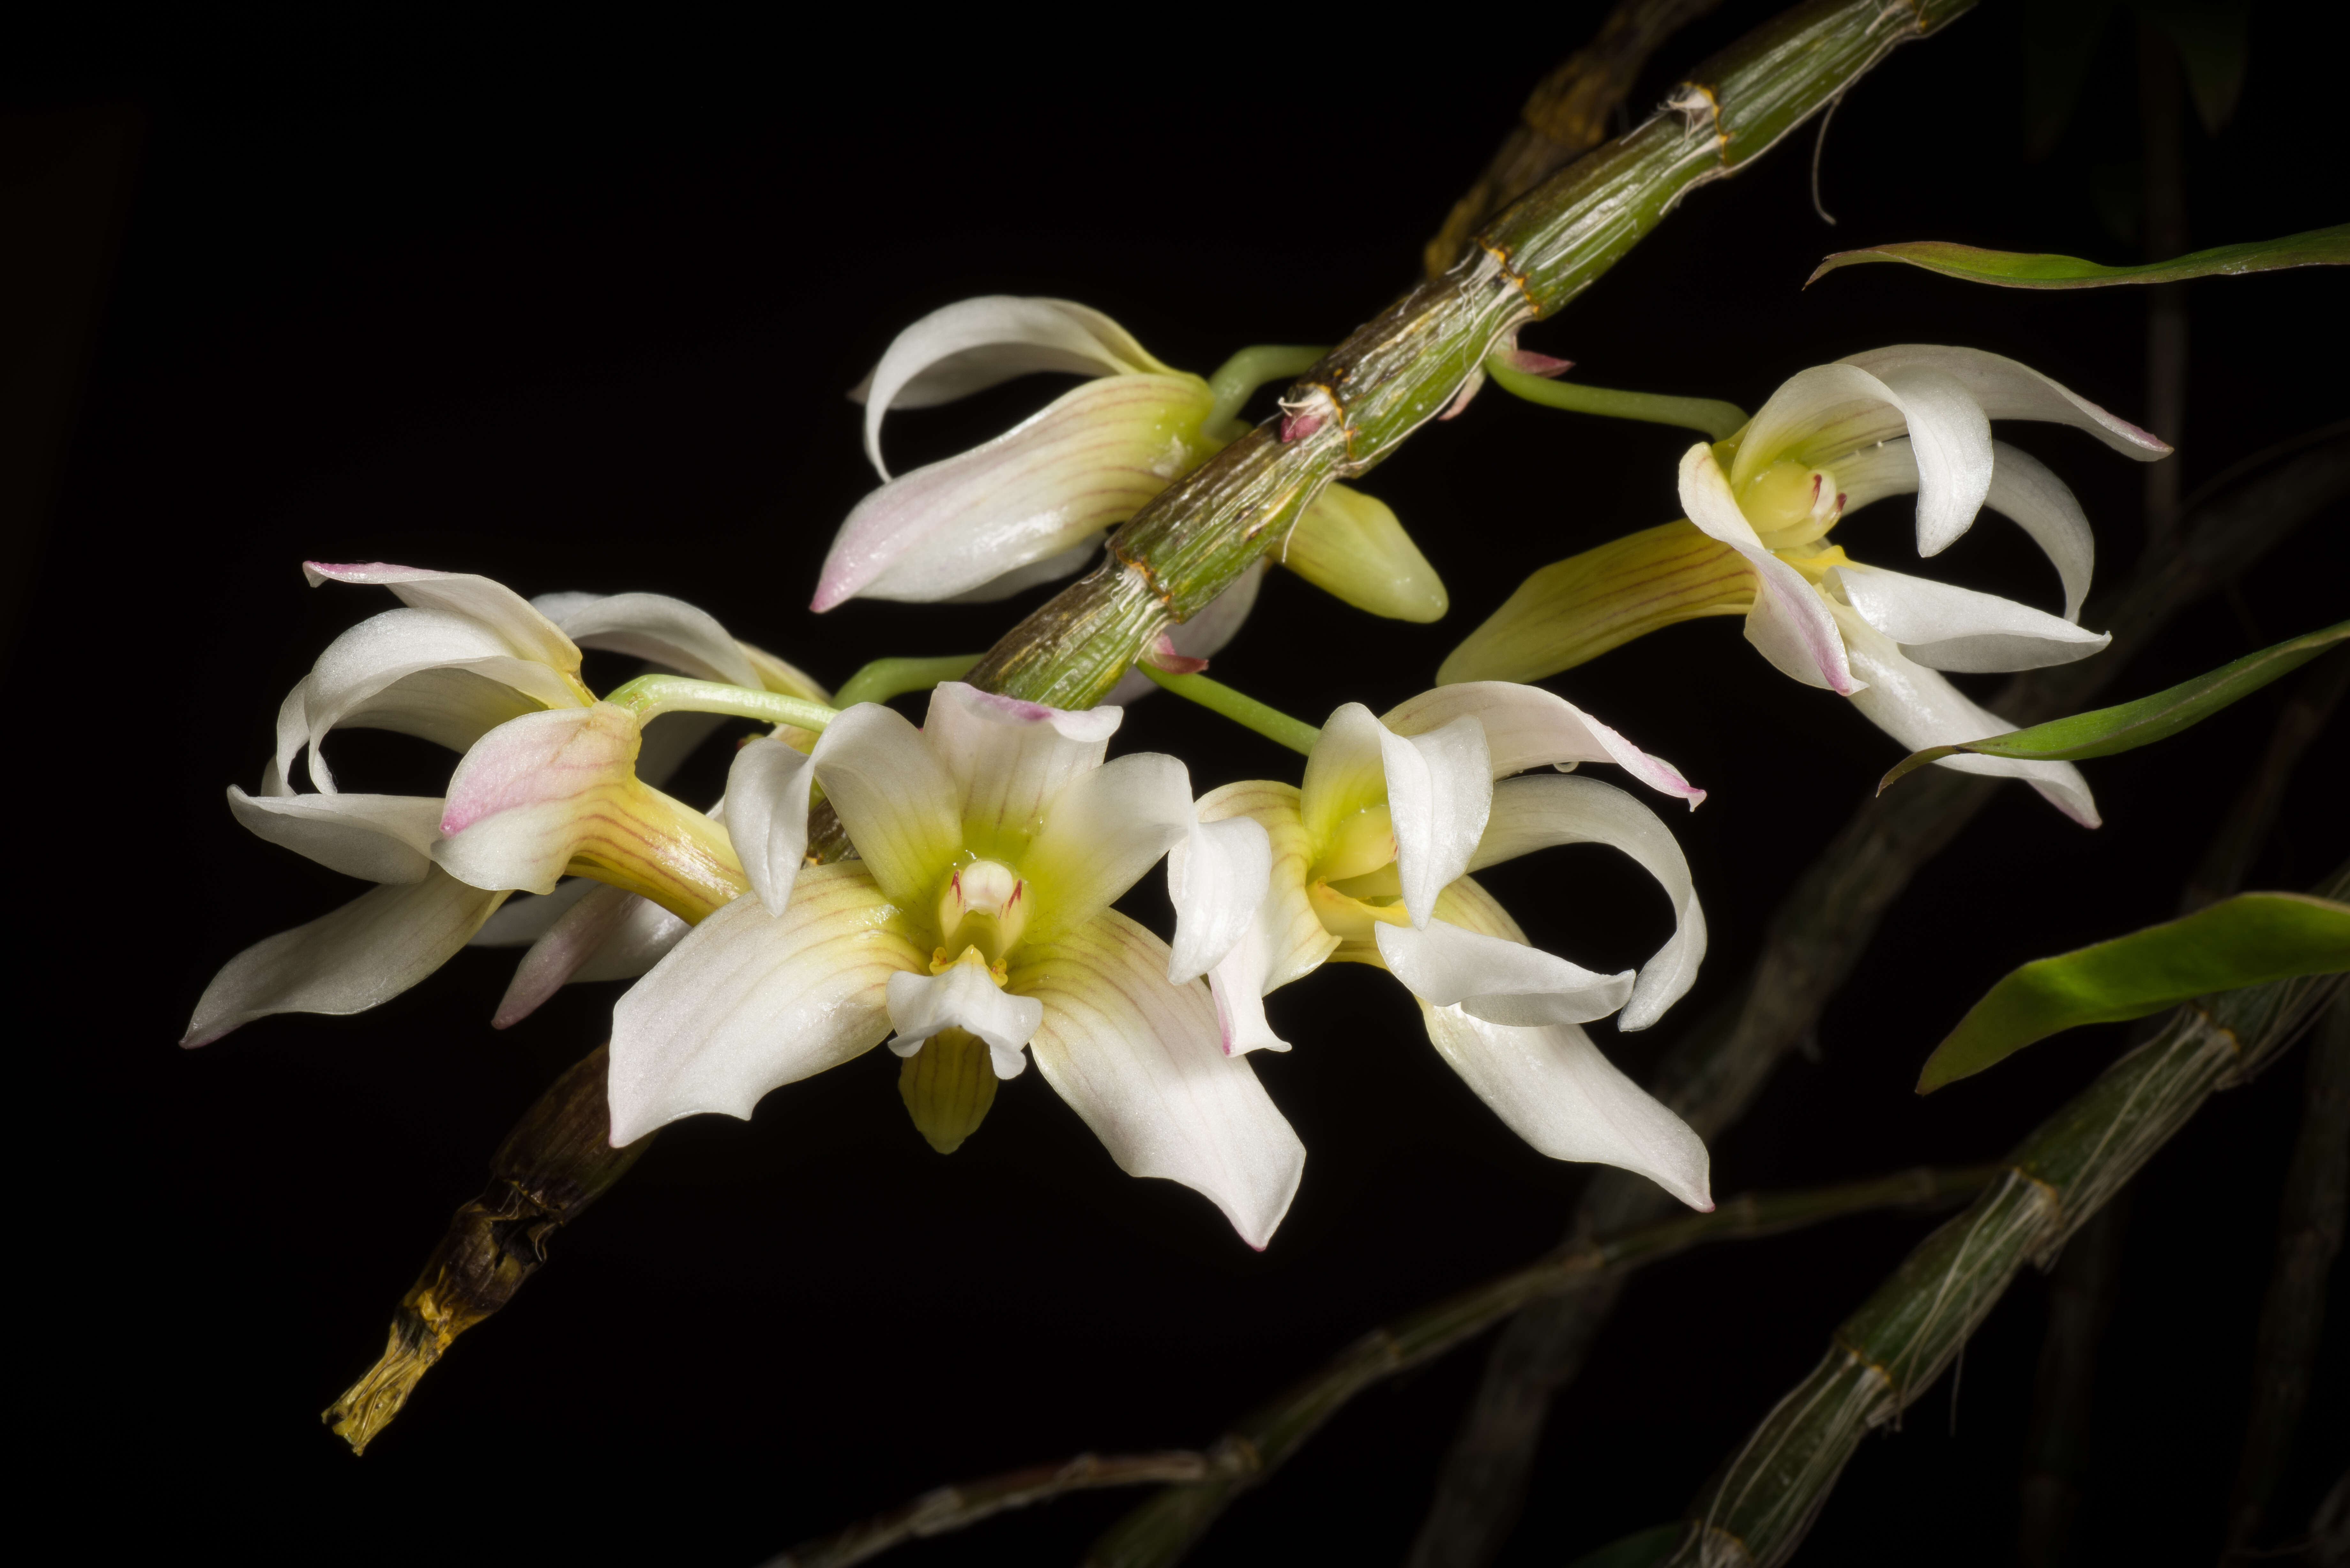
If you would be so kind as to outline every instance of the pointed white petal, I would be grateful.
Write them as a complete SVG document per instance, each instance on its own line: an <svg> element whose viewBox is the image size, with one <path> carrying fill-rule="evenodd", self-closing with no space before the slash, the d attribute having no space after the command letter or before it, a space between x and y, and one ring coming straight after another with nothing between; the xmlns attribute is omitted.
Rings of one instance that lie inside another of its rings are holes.
<svg viewBox="0 0 2350 1568"><path fill-rule="evenodd" d="M494 1028L507 1029L525 1017L571 981L636 978L645 973L681 941L690 928L682 919L644 898L616 887L579 879L567 886L589 889L548 927L522 959L492 1021Z"/></svg>
<svg viewBox="0 0 2350 1568"><path fill-rule="evenodd" d="M380 886L324 917L251 946L225 965L203 993L182 1044L202 1046L259 1017L290 1011L343 1015L370 1009L398 995L432 972L462 948L507 895L468 887L435 870L416 883Z"/></svg>
<svg viewBox="0 0 2350 1568"><path fill-rule="evenodd" d="M879 1044L890 1027L885 1002L889 976L900 971L927 972L928 960L893 922L888 899L860 862L811 867L801 875L785 914L774 919L752 899L737 899L703 920L616 1004L608 1088L616 1147L684 1116L714 1111L746 1118L765 1092L846 1062Z"/></svg>
<svg viewBox="0 0 2350 1568"><path fill-rule="evenodd" d="M431 847L436 840L442 803L432 797L346 794L248 795L233 784L227 792L231 812L249 831L341 873L380 883L413 884L423 880L432 870Z"/></svg>
<svg viewBox="0 0 2350 1568"><path fill-rule="evenodd" d="M2075 497L2063 481L2034 457L2005 443L1994 443L1996 462L1986 504L2012 519L2037 543L2059 573L2064 594L2064 619L2076 622L2093 576L2095 545L2091 526Z"/></svg>
<svg viewBox="0 0 2350 1568"><path fill-rule="evenodd" d="M636 592L605 596L572 593L541 596L530 602L580 647L629 654L696 678L759 690L762 682L742 648L712 615L683 601L660 594Z"/></svg>
<svg viewBox="0 0 2350 1568"><path fill-rule="evenodd" d="M1856 669L1866 676L1870 685L1853 701L1866 718L1910 751L1980 739L2013 731L2017 727L1970 701L1940 675L1905 658L1895 644L1848 607L1838 606L1838 620L1848 639ZM1962 753L1939 760L1937 765L1970 773L2024 779L2062 812L2085 826L2095 827L2101 822L2089 787L2078 769L2069 763L2020 761Z"/></svg>
<svg viewBox="0 0 2350 1568"><path fill-rule="evenodd" d="M1187 836L1168 851L1168 883L1177 921L1168 979L1178 984L1196 979L1219 965L1247 933L1269 890L1273 857L1270 838L1262 825L1244 815L1211 823L1194 822Z"/></svg>
<svg viewBox="0 0 2350 1568"><path fill-rule="evenodd" d="M452 777L433 858L448 873L474 886L552 893L579 843L581 821L598 796L630 780L638 743L633 718L619 708L600 703L593 709L560 709L527 715L495 729L466 753Z"/></svg>
<svg viewBox="0 0 2350 1568"><path fill-rule="evenodd" d="M2069 621L1999 597L1875 567L1848 563L1830 571L1846 602L1870 625L1900 646L1905 657L1928 668L1965 672L2017 670L2068 662L2098 652L2111 641L2110 635L2090 633Z"/></svg>
<svg viewBox="0 0 2350 1568"><path fill-rule="evenodd" d="M1448 1063L1507 1126L1538 1151L1553 1158L1610 1164L1646 1177L1693 1210L1711 1211L1710 1157L1695 1131L1609 1063L1581 1028L1566 1023L1525 1029L1490 1023L1458 1008L1421 1004L1430 1039Z"/></svg>
<svg viewBox="0 0 2350 1568"><path fill-rule="evenodd" d="M1804 683L1850 694L1855 683L1832 618L1804 577L1762 546L1740 509L1710 447L1700 442L1684 453L1679 471L1679 494L1690 520L1701 532L1736 549L1757 574L1757 596L1744 625L1746 637L1775 668Z"/></svg>
<svg viewBox="0 0 2350 1568"><path fill-rule="evenodd" d="M894 902L911 907L938 896L939 885L963 844L958 809L960 793L944 763L919 730L899 713L879 704L859 703L828 725L811 757L815 774L858 849L860 860Z"/></svg>
<svg viewBox="0 0 2350 1568"><path fill-rule="evenodd" d="M1603 1017L1621 1007L1633 992L1634 972L1602 975L1523 943L1468 930L1442 920L1432 920L1423 930L1379 923L1373 934L1386 966L1422 1002L1440 1006L1459 1006L1471 1016L1491 1023L1529 1027L1550 1023L1578 1023Z"/></svg>
<svg viewBox="0 0 2350 1568"><path fill-rule="evenodd" d="M551 620L510 588L481 575L447 573L381 563L338 564L306 562L303 569L312 587L327 580L386 587L406 605L421 609L460 616L496 636L513 655L562 671L576 671L579 666L578 649Z"/></svg>
<svg viewBox="0 0 2350 1568"><path fill-rule="evenodd" d="M515 894L485 923L469 942L470 946L488 948L525 947L538 940L581 900L602 884L583 877L566 879L552 893L545 895Z"/></svg>
<svg viewBox="0 0 2350 1568"><path fill-rule="evenodd" d="M1044 825L1020 857L1017 865L1034 901L1026 919L1027 940L1044 942L1088 919L1133 886L1166 852L1187 838L1194 820L1188 773L1181 763L1162 753L1128 754L1078 775L1044 805Z"/></svg>
<svg viewBox="0 0 2350 1568"><path fill-rule="evenodd" d="M1024 566L1059 556L1126 519L1205 453L1193 438L1212 405L1204 383L1185 376L1116 376L1079 386L1005 434L956 456L907 473L866 496L845 520L825 563L813 608L827 610L854 596L931 603L965 594Z"/></svg>
<svg viewBox="0 0 2350 1568"><path fill-rule="evenodd" d="M731 766L724 798L726 829L755 894L772 915L782 913L806 856L810 793L814 774L809 757L777 740L762 737L739 749Z"/></svg>
<svg viewBox="0 0 2350 1568"><path fill-rule="evenodd" d="M542 710L548 704L482 670L521 676L540 689L545 673L536 665L513 666L504 659L491 659L472 668L437 667L414 670L371 694L343 704L330 727L373 729L413 735L462 753L490 730L513 718ZM567 693L563 706L577 701Z"/></svg>
<svg viewBox="0 0 2350 1568"><path fill-rule="evenodd" d="M1707 794L1689 783L1670 763L1645 753L1611 728L1552 692L1534 687L1504 681L1471 681L1440 687L1406 701L1385 716L1387 725L1399 734L1416 735L1471 715L1482 724L1495 777L1549 764L1566 770L1586 762L1615 763L1652 790L1689 801L1692 810Z"/></svg>
<svg viewBox="0 0 2350 1568"><path fill-rule="evenodd" d="M983 691L962 681L946 681L933 688L922 733L945 764L957 787L959 817L966 826L1032 833L1047 803L1076 777L1101 765L1108 741L1123 720L1122 711L1106 706L1082 711L1066 711Z"/></svg>
<svg viewBox="0 0 2350 1568"><path fill-rule="evenodd" d="M1988 418L1957 380L1926 367L1903 367L1887 371L1883 382L1896 394L1907 421L1919 478L1916 524L1918 554L1926 558L1938 554L1970 528L1989 489L1993 468L1993 454Z"/></svg>
<svg viewBox="0 0 2350 1568"><path fill-rule="evenodd" d="M1132 1175L1173 1179L1203 1193L1222 1210L1245 1242L1262 1251L1286 1212L1302 1175L1304 1147L1241 1055L1225 1055L1215 1014L1204 986L1172 986L1164 978L1169 951L1151 933L1115 911L1107 911L1049 948L1024 953L1012 975L1012 987L1043 1002L1043 1020L1030 1048L1045 1079L1097 1135L1120 1168Z"/></svg>
<svg viewBox="0 0 2350 1568"><path fill-rule="evenodd" d="M962 300L934 312L904 329L851 397L866 405L865 439L868 456L885 481L889 477L879 447L881 421L891 407L931 407L960 399L1021 375L1039 371L1061 371L1090 376L1162 372L1168 369L1111 318L1085 306L1051 298L992 296Z"/></svg>
<svg viewBox="0 0 2350 1568"><path fill-rule="evenodd" d="M1645 964L1617 1025L1627 1032L1648 1028L1693 985L1708 945L1707 927L1684 854L1666 825L1638 797L1595 780L1553 776L1504 780L1496 785L1488 827L1469 868L1472 871L1544 847L1588 842L1618 848L1651 874L1671 901L1675 919L1674 934Z"/></svg>
<svg viewBox="0 0 2350 1568"><path fill-rule="evenodd" d="M1379 736L1404 904L1416 928L1428 925L1441 889L1463 874L1485 827L1492 792L1492 768L1483 727L1474 716L1465 715L1436 729L1407 737L1381 726Z"/></svg>
<svg viewBox="0 0 2350 1568"><path fill-rule="evenodd" d="M888 1012L896 1033L889 1044L899 1056L910 1055L922 1043L949 1028L961 1028L988 1044L996 1077L1006 1080L1019 1075L1027 1064L1023 1050L1035 1033L1043 1014L1043 1004L1030 997L1007 994L978 962L959 962L936 975L902 972L890 975L887 986Z"/></svg>
<svg viewBox="0 0 2350 1568"><path fill-rule="evenodd" d="M2093 434L2111 448L2140 461L2156 461L2172 451L2156 436L2121 420L2035 370L2012 359L1974 348L1926 345L1898 345L1847 357L1842 363L1861 368L1881 378L1908 368L1926 368L1956 379L1991 420L2020 419L2067 424Z"/></svg>
<svg viewBox="0 0 2350 1568"><path fill-rule="evenodd" d="M1918 473L1918 547L1921 555L1933 556L1966 531L1981 505L1992 462L1988 420L1966 385L1931 364L1896 359L1873 373L1848 361L1800 371L1773 395L1742 440L1730 480L1740 486L1781 457L1838 470L1846 454L1905 433L1910 438Z"/></svg>
<svg viewBox="0 0 2350 1568"><path fill-rule="evenodd" d="M1907 421L1896 396L1877 376L1844 364L1810 367L1780 384L1741 434L1728 480L1732 487L1742 487L1773 462L1785 459L1820 463L1827 459L1907 433ZM1739 541L1717 534L1726 544Z"/></svg>
<svg viewBox="0 0 2350 1568"><path fill-rule="evenodd" d="M1090 566L1106 543L1107 534L1088 535L1059 553L1008 571L978 586L938 602L963 605L996 603L1035 586L1066 578Z"/></svg>

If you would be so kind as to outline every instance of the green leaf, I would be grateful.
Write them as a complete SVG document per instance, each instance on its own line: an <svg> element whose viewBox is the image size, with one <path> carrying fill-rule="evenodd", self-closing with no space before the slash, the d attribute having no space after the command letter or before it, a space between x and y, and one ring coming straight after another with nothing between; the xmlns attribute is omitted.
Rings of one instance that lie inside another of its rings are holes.
<svg viewBox="0 0 2350 1568"><path fill-rule="evenodd" d="M1922 1095L1981 1071L2038 1040L2075 1026L2142 1018L2204 994L2303 976L2350 971L2350 906L2298 893L2248 893L2235 896L2183 919L2020 967L1997 983L1936 1048L1922 1070L1916 1090Z"/></svg>
<svg viewBox="0 0 2350 1568"><path fill-rule="evenodd" d="M1679 1543L1687 1529L1681 1521L1629 1534L1574 1560L1568 1568L1648 1568L1665 1560Z"/></svg>
<svg viewBox="0 0 2350 1568"><path fill-rule="evenodd" d="M2106 756L2144 746L2186 730L2350 638L2350 620L2271 647L2149 697L1970 742L1931 747L1910 754L1883 776L1878 794L1915 769L1960 752L2026 761L2068 761Z"/></svg>
<svg viewBox="0 0 2350 1568"><path fill-rule="evenodd" d="M1946 242L1908 242L1839 253L1825 257L1804 286L1840 267L1872 262L1901 262L1968 281L2033 289L2074 289L2124 285L2168 283L2210 275L2232 275L2311 265L2350 265L2350 224L2340 224L2269 241L2226 245L2160 262L2116 267L2064 255L2002 252Z"/></svg>

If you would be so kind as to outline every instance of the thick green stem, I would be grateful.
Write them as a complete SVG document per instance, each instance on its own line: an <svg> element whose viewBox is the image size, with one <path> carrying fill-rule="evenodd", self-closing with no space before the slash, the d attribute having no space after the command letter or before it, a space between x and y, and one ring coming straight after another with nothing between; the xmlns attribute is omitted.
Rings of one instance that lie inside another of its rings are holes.
<svg viewBox="0 0 2350 1568"><path fill-rule="evenodd" d="M1694 188L1734 173L1831 101L1892 49L1963 14L1973 0L1817 0L1778 16L1707 63L1669 96L1667 110L1562 171L1503 213L1451 271L1411 291L1306 372L1285 399L1295 416L1260 426L1156 496L1118 530L1105 565L1058 595L1011 631L969 676L976 686L1056 706L1079 709L1098 701L1168 623L1190 619L1277 541L1329 482L1367 472L1448 406L1495 348L1524 324L1554 314L1606 272Z"/></svg>
<svg viewBox="0 0 2350 1568"><path fill-rule="evenodd" d="M1503 389L1527 401L1559 410L1686 428L1704 432L1711 441L1722 441L1747 424L1749 416L1735 405L1721 400L1615 390L1539 377L1508 367L1498 354L1488 358L1485 369L1494 383Z"/></svg>
<svg viewBox="0 0 2350 1568"><path fill-rule="evenodd" d="M1771 1411L1694 1503L1671 1568L1751 1568L1784 1563L1797 1549L1861 1438L1915 1402L1951 1362L2026 1262L2049 1266L2067 1241L2217 1092L2247 1080L2280 1054L2343 985L2338 974L2255 987L2181 1007L2155 1038L2128 1053L2035 1131L2009 1157L2007 1172L1964 1211L1930 1236L1834 1334L1825 1360ZM2316 891L2333 898L2350 891L2350 870L2337 871Z"/></svg>
<svg viewBox="0 0 2350 1568"><path fill-rule="evenodd" d="M1232 355L1208 379L1214 404L1203 428L1208 431L1232 440L1246 431L1236 423L1239 412L1257 389L1268 382L1291 379L1307 370L1329 351L1326 346L1260 345L1245 348Z"/></svg>
<svg viewBox="0 0 2350 1568"><path fill-rule="evenodd" d="M843 710L860 702L880 702L907 692L928 690L943 681L960 680L979 661L980 654L920 658L896 658L873 660L857 670L835 693L835 704Z"/></svg>
<svg viewBox="0 0 2350 1568"><path fill-rule="evenodd" d="M745 718L819 732L838 715L838 711L810 700L676 675L655 674L639 677L616 689L603 700L636 714L640 723L669 711L694 711Z"/></svg>
<svg viewBox="0 0 2350 1568"><path fill-rule="evenodd" d="M1136 666L1142 674L1160 687L1222 715L1300 754L1309 753L1321 733L1318 728L1277 711L1223 684L1197 674L1177 674L1159 670L1146 663Z"/></svg>

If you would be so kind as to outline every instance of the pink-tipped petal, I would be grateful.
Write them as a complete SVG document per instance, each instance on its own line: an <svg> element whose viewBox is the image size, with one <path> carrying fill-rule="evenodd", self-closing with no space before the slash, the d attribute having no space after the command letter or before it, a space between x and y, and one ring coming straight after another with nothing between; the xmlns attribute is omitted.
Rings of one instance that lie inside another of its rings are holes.
<svg viewBox="0 0 2350 1568"><path fill-rule="evenodd" d="M1905 658L1931 669L1965 672L1998 672L2040 668L2075 660L2104 649L2111 636L2092 633L2065 619L1996 596L1858 564L1846 564L1830 572L1843 600L1877 630L1899 645Z"/></svg>
<svg viewBox="0 0 2350 1568"><path fill-rule="evenodd" d="M1882 378L1908 366L1929 369L1956 379L1990 420L2018 419L2067 424L2094 435L2110 448L2144 462L2168 456L2172 449L2155 435L2124 421L2020 362L1979 349L1936 345L1898 345L1850 356L1843 361Z"/></svg>
<svg viewBox="0 0 2350 1568"><path fill-rule="evenodd" d="M1107 705L1082 711L1061 710L983 691L962 681L947 681L932 690L922 733L955 782L958 815L965 824L1034 825L1046 803L1076 778L1102 764L1109 740L1123 721L1123 710Z"/></svg>

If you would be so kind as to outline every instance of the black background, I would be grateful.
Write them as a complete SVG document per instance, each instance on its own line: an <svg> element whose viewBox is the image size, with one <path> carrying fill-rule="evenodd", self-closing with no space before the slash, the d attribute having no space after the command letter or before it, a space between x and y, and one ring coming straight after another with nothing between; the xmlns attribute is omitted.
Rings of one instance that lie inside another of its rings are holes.
<svg viewBox="0 0 2350 1568"><path fill-rule="evenodd" d="M908 1127L884 1053L771 1096L750 1124L683 1124L595 1211L560 1238L554 1264L427 1379L387 1437L357 1462L314 1421L376 1354L391 1308L492 1150L553 1073L599 1038L616 988L582 986L504 1035L486 1025L512 954L465 954L375 1014L274 1019L183 1054L172 1044L207 977L238 950L357 890L240 833L220 792L254 784L279 698L339 629L390 600L354 587L305 588L302 558L405 562L484 571L525 591L651 589L677 595L835 682L882 653L975 651L1040 593L1009 607L851 605L820 620L804 607L837 520L871 483L843 392L903 325L945 302L990 291L1076 297L1110 311L1164 359L1204 373L1239 345L1335 340L1413 276L1421 243L1510 124L1531 83L1590 32L1598 12L1424 16L1408 35L1312 7L955 26L875 7L817 33L578 15L534 25L113 17L7 51L12 171L42 320L82 346L19 411L72 415L47 506L11 520L8 556L26 586L7 684L18 868L19 1433L56 1480L18 1505L60 1511L95 1556L215 1542L254 1561L614 1560L741 1565L939 1482L1083 1450L1191 1445L1387 1316L1533 1256L1557 1238L1582 1175L1518 1145L1448 1072L1375 973L1326 970L1272 1002L1299 1050L1255 1060L1311 1151L1304 1189L1269 1252L1243 1248L1194 1194L1124 1177L1034 1074L1007 1087L984 1129L950 1161ZM1806 134L1743 178L1705 191L1529 344L1598 383L1726 397L1752 407L1808 364L1894 341L1950 341L2015 354L2127 417L2141 416L2144 297L1980 291L1894 267L1798 286L1819 254L1857 244L1935 237L2126 259L2136 104L2126 30L2109 35L2073 132L2051 160L2021 156L2019 16L2002 5L1903 52L1850 95L1826 145L1833 231L1812 215ZM2078 830L2012 786L1917 882L1794 1061L1713 1151L1718 1193L1992 1157L2111 1057L2118 1029L2037 1049L1989 1076L1920 1101L1908 1091L1922 1054L1996 974L2023 960L2166 916L2290 683L2159 749L2090 765L2106 826ZM2250 1375L2250 1345L2296 1117L2301 1058L2207 1108L2138 1183L2122 1303L2106 1344L2087 1525L2104 1560L2207 1560L2217 1545ZM1507 1562L1552 1562L1671 1515L1929 1220L1853 1220L1778 1241L1724 1245L1653 1269L1557 1409ZM1391 502L1451 585L1454 611L1434 628L1377 623L1280 573L1215 672L1309 720L1424 689L1444 652L1530 568L1673 514L1672 461L1689 438L1553 414L1490 393L1365 483ZM1742 972L1763 917L1898 749L1841 703L1778 678L1719 619L1675 628L1551 683L1716 792L1677 826L1715 931L1700 989L1647 1037L1595 1036L1638 1074ZM1988 1322L1953 1408L1943 1388L1845 1477L1804 1561L1988 1563L2012 1555L2019 1451L2046 1298L2026 1277ZM1399 1560L1484 1345L1370 1393L1200 1549L1214 1563ZM2189 488L2276 439L2340 417L2340 276L2316 271L2196 285L2192 396L2181 453ZM2329 95L2306 91L2289 6L2256 16L2239 120L2221 138L2189 130L2190 220L2198 244L2264 236L2341 220ZM2113 689L2153 689L2344 613L2339 507L2178 624ZM1561 852L1489 878L1541 944L1596 968L1636 963L1666 934L1666 912L1628 867ZM922 1545L906 1563L1070 1561L1131 1495L1078 1497ZM1196 783L1294 774L1295 758L1157 696L1133 711L1120 742L1191 762ZM2111 582L2135 556L2140 470L2069 431L2005 430L2074 486L2097 524ZM2342 855L2338 735L2321 739L2253 881L2312 883ZM2274 1534L2290 1533L2345 1460L2340 1407L2350 1342L2328 1346ZM1055 389L1043 379L891 422L899 465L1003 428ZM2016 534L1990 517L1937 566L2052 605L2054 584ZM380 787L435 793L446 758L354 734L338 766ZM1731 5L1667 48L1633 101L1771 7ZM1899 566L1906 511L1865 514L1839 539Z"/></svg>

